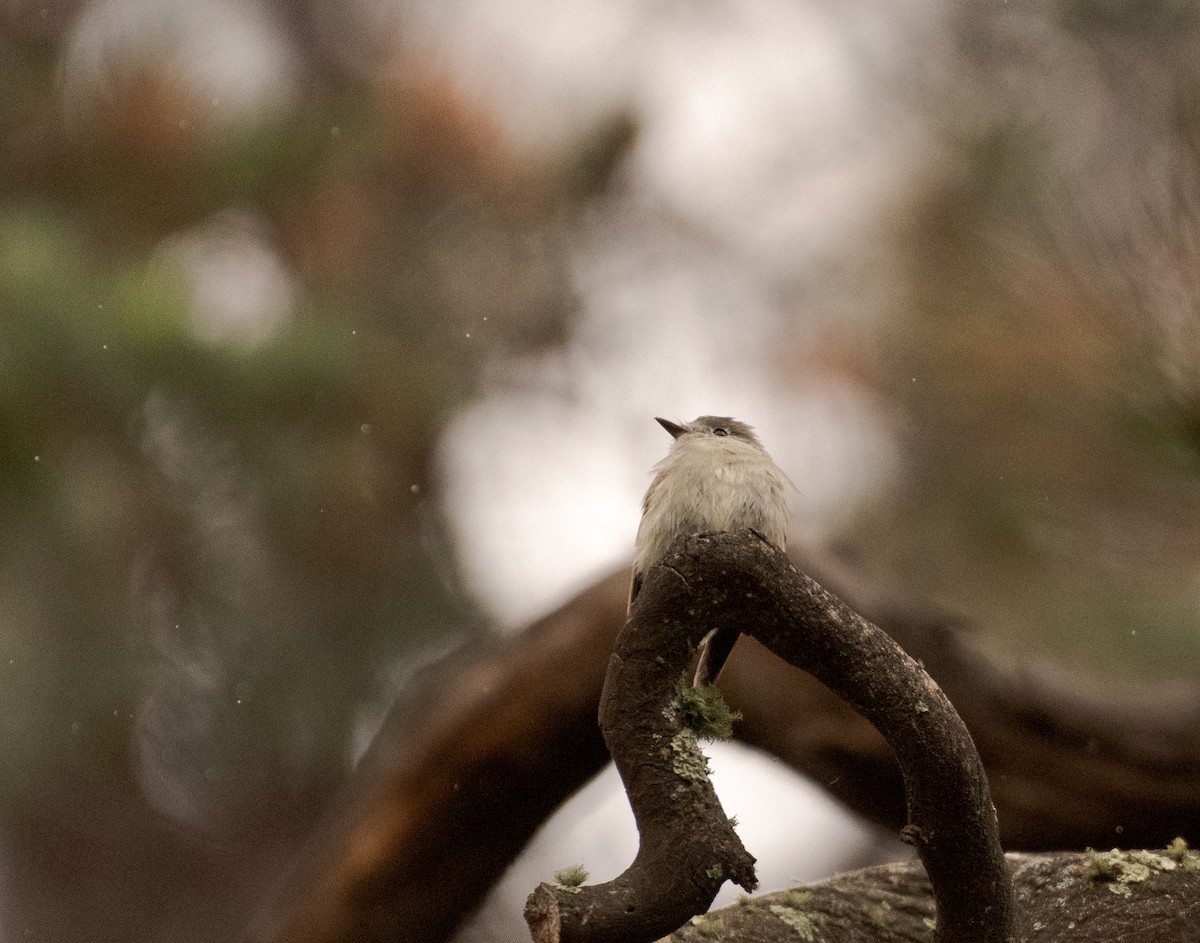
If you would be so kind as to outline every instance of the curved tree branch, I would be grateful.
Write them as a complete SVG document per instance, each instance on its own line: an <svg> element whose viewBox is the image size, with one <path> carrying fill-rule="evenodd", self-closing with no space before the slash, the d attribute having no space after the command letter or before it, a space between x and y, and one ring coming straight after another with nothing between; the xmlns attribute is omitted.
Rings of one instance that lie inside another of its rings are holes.
<svg viewBox="0 0 1200 943"><path fill-rule="evenodd" d="M509 640L486 643L430 669L387 720L348 789L299 859L292 880L269 901L247 938L262 943L380 943L402 937L409 943L441 943L477 904L548 814L602 766L608 755L595 722L605 668L627 610L628 570L604 578ZM1016 670L997 666L973 643L968 625L879 590L825 557L801 562L923 662L966 721L988 770L1005 848L1037 850L1128 845L1160 848L1179 834L1200 845L1200 688L1194 680L1140 682L1072 677L1040 661ZM739 739L769 752L819 783L849 808L882 826L898 830L906 820L903 784L892 752L874 728L810 675L786 663L751 638L742 638L719 679L728 703L745 714L735 733Z"/></svg>
<svg viewBox="0 0 1200 943"><path fill-rule="evenodd" d="M494 643L441 664L393 712L356 771L345 794L314 837L289 880L261 912L245 937L252 943L441 943L477 904L542 822L607 759L593 719L612 642L611 632L594 638L586 630L626 604L628 577L623 574L588 588L567 607L530 626L518 644ZM587 723L579 723L577 705L586 705Z"/></svg>
<svg viewBox="0 0 1200 943"><path fill-rule="evenodd" d="M691 652L709 630L733 625L824 683L878 728L896 753L909 797L905 837L916 846L931 881L938 910L937 939L946 943L1001 943L1009 939L1013 918L1011 885L1006 871L986 776L966 728L938 686L894 641L794 568L783 553L751 533L693 535L679 540L661 564L651 569L612 658L601 706L601 726L627 790L641 834L642 846L631 870L609 884L570 890L543 884L531 897L526 914L537 941L650 940L706 908L726 875L746 884L740 849L704 777L698 789L693 764L681 762L676 747L685 730L671 709L672 683L685 670Z"/></svg>

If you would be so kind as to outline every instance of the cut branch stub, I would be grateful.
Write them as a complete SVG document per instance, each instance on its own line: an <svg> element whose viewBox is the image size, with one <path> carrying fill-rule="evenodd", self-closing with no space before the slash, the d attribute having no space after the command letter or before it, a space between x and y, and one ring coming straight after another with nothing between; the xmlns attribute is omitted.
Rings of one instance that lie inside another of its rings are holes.
<svg viewBox="0 0 1200 943"><path fill-rule="evenodd" d="M1010 939L1013 918L1012 889L998 840L998 828L985 774L967 730L938 686L892 639L792 567L787 556L751 532L695 535L679 539L663 562L649 572L610 662L600 709L601 728L626 787L642 839L632 867L611 883L570 891L543 884L531 897L525 914L538 941L652 941L706 909L725 878L753 887L753 862L728 824L672 704L676 683L698 641L711 629L732 625L753 636L785 660L811 673L875 725L893 748L905 779L909 819L903 836L916 846L931 881L938 913L937 938L942 943L1003 943Z"/></svg>

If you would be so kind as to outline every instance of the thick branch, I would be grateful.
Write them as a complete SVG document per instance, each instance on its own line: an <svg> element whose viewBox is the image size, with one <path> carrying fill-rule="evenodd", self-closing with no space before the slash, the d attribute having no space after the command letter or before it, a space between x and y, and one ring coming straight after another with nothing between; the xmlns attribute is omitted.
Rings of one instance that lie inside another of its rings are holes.
<svg viewBox="0 0 1200 943"><path fill-rule="evenodd" d="M624 618L628 576L624 570L605 579L513 638L484 646L430 670L423 684L392 713L338 807L309 845L293 882L269 904L250 939L264 943L367 943L402 937L410 943L439 943L479 901L544 818L603 764L607 756L595 722L606 663ZM966 721L990 774L1004 846L1028 850L1165 844L1178 834L1200 843L1200 687L1193 681L1131 683L1070 678L1042 663L1015 672L992 664L953 621L880 593L847 570L831 576L824 560L821 578L923 661ZM904 792L894 756L876 730L809 675L787 664L749 637L741 639L719 682L730 704L744 713L735 735L793 765L864 817L894 829L905 824Z"/></svg>
<svg viewBox="0 0 1200 943"><path fill-rule="evenodd" d="M594 719L604 671L612 646L612 633L594 636L590 629L624 608L628 582L624 575L594 585L565 608L532 625L517 642L491 645L439 666L392 714L355 773L350 789L311 843L290 882L261 914L246 938L255 943L441 943L473 909L540 824L607 759ZM577 714L584 705L586 724Z"/></svg>
<svg viewBox="0 0 1200 943"><path fill-rule="evenodd" d="M695 535L679 541L663 563L650 571L610 666L600 717L638 820L643 846L634 867L614 883L653 880L656 894L686 899L692 914L699 899L686 888L696 878L691 865L672 871L676 858L657 859L664 848L672 852L714 827L720 806L680 801L687 793L667 776L642 774L659 766L663 732L654 730L675 680L697 642L712 629L734 625L821 680L878 728L895 751L905 778L910 816L905 835L916 845L930 878L938 908L938 940L960 943L999 943L1008 939L1012 920L1011 886L1005 869L986 777L967 731L936 683L887 636L792 567L784 554L751 533ZM631 921L617 909L604 910L611 884L573 894L542 886L534 924L537 940L652 940L661 932ZM637 867L646 854L655 862L653 872ZM636 658L638 665L657 665L630 672L627 662ZM713 846L709 859L722 862L720 846ZM543 905L547 895L557 896L557 909ZM633 888L631 900L650 892Z"/></svg>

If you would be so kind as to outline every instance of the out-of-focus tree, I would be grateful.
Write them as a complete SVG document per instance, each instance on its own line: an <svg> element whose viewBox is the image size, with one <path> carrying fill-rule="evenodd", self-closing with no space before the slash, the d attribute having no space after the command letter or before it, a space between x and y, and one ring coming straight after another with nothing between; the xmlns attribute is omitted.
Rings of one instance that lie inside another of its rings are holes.
<svg viewBox="0 0 1200 943"><path fill-rule="evenodd" d="M373 68L355 71L329 50L342 37L313 4L100 2L8 5L0 12L0 721L7 749L2 786L5 933L28 940L227 939L242 924L413 669L477 633L482 622L458 584L430 465L438 431L496 351L537 348L560 337L570 304L553 238L555 217L588 189L590 151L529 171L433 67L384 46Z"/></svg>
<svg viewBox="0 0 1200 943"><path fill-rule="evenodd" d="M526 25L559 40L561 134L520 140L503 126L530 99L461 82L460 65L413 38L458 4L201 0L13 0L0 6L0 716L8 757L0 783L4 931L25 940L225 940L241 927L417 667L482 633L484 620L463 588L437 493L436 448L449 420L497 374L536 397L603 400L610 423L579 438L619 459L637 438L615 400L676 388L679 363L695 360L692 393L759 383L787 406L808 406L818 386L857 396L853 418L885 428L900 468L820 535L847 538L867 570L963 609L994 633L1148 671L1194 659L1197 441L1196 13L1181 1L914 5L754 3L642 8L570 24L536 3ZM527 470L566 423L551 408L469 442L516 487L543 487ZM569 54L641 44L637 54L601 67L636 120L582 102ZM482 27L457 52L485 60L493 45ZM841 108L860 122L835 140L821 135ZM816 451L798 430L772 453Z"/></svg>

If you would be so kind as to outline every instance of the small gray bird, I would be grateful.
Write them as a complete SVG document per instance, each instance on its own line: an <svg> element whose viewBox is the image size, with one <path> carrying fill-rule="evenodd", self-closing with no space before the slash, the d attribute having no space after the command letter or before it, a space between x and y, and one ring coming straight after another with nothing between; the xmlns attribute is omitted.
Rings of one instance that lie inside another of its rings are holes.
<svg viewBox="0 0 1200 943"><path fill-rule="evenodd" d="M787 490L792 484L763 448L749 425L727 417L702 416L690 423L680 424L661 418L656 419L675 440L669 454L655 466L655 476L643 500L643 513L637 536L629 603L631 609L647 570L663 558L673 541L681 535L708 532L723 532L751 528L783 550L788 526ZM713 684L738 638L738 629L731 627L713 630L702 640L693 685Z"/></svg>

